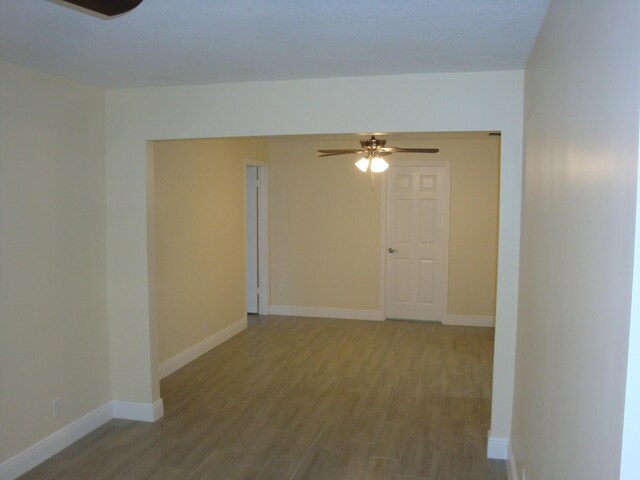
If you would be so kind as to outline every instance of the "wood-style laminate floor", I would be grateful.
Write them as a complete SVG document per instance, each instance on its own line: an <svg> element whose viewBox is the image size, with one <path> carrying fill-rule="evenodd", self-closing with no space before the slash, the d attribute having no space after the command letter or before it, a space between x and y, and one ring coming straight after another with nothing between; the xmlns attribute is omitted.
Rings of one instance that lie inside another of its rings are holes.
<svg viewBox="0 0 640 480"><path fill-rule="evenodd" d="M163 419L151 424L114 419L22 477L26 479L174 479L375 480L507 480L505 462L486 460L486 443L489 426L492 367L493 330L396 321L372 322L270 316L252 318L250 328L160 382L165 411Z"/></svg>

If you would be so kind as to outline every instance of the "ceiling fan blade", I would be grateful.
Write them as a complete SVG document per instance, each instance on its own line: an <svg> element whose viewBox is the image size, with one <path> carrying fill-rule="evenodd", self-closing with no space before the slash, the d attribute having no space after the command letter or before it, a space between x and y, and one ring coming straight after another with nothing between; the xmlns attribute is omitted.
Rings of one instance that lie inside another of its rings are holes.
<svg viewBox="0 0 640 480"><path fill-rule="evenodd" d="M438 153L440 149L413 148L406 148L392 147L395 153Z"/></svg>
<svg viewBox="0 0 640 480"><path fill-rule="evenodd" d="M140 4L143 0L62 0L68 3L108 16L113 16L125 13L131 10Z"/></svg>
<svg viewBox="0 0 640 480"><path fill-rule="evenodd" d="M342 153L327 153L321 154L317 157L326 157L330 156L345 155L354 152L346 152Z"/></svg>
<svg viewBox="0 0 640 480"><path fill-rule="evenodd" d="M323 153L339 154L358 153L364 153L364 150L358 149L330 149L328 150L318 150L318 152Z"/></svg>

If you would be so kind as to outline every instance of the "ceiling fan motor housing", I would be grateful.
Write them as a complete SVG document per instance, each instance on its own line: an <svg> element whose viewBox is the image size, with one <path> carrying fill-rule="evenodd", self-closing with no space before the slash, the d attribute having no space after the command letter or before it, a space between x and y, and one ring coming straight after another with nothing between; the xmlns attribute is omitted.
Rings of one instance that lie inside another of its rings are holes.
<svg viewBox="0 0 640 480"><path fill-rule="evenodd" d="M362 147L366 150L376 150L385 146L386 142L386 140L381 140L374 138L376 137L372 135L370 139L360 141Z"/></svg>

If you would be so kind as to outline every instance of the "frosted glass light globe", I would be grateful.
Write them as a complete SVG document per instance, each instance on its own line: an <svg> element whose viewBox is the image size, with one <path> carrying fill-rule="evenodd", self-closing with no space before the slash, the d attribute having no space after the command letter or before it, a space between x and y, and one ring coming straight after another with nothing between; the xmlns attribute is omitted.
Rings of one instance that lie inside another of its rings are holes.
<svg viewBox="0 0 640 480"><path fill-rule="evenodd" d="M365 157L364 157L355 162L355 166L360 170L365 173L368 171L369 165L369 159Z"/></svg>
<svg viewBox="0 0 640 480"><path fill-rule="evenodd" d="M371 170L372 172L377 173L384 172L389 166L389 165L383 158L379 157L374 157L371 161Z"/></svg>

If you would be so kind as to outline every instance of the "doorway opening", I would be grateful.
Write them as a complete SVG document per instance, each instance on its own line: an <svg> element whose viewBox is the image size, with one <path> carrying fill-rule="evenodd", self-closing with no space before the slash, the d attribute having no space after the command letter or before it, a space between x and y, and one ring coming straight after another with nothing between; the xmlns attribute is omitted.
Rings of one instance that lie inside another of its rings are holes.
<svg viewBox="0 0 640 480"><path fill-rule="evenodd" d="M202 152L202 160L194 163L199 169L188 175L184 172L186 157L173 148L172 141L162 145L171 171L156 178L160 190L176 194L173 200L159 198L165 212L174 215L177 226L165 225L164 229L172 234L181 233L184 240L200 239L185 224L201 207L202 215L192 220L195 226L207 221L207 236L196 256L193 248L183 248L176 252L218 283L204 282L200 298L208 301L215 295L220 309L208 313L193 309L194 301L183 302L183 314L166 315L167 308L180 306L166 297L161 305L162 318L181 319L170 324L159 322L161 377L245 328L248 313L306 316L382 320L386 311L384 273L389 248L394 248L380 232L386 218L387 177L381 176L379 186L372 190L368 177L355 169L351 158L317 159L317 151L322 148L352 146L353 139L336 135L329 138L325 136L271 137L180 141L182 146ZM468 322L487 318L494 322L496 295L495 275L483 279L476 262L487 260L497 271L497 248L499 201L500 145L484 132L452 134L388 134L410 147L436 144L451 165L451 189L465 193L452 206L451 238L456 245L458 255L443 254L449 261L449 302L443 302L445 316ZM481 221L492 240L478 235L478 212L466 208L483 202L492 205L492 221ZM421 163L408 153L391 159L392 166L407 162ZM195 292L193 288L163 288L164 296ZM245 294L251 277L256 282L250 301ZM192 335L175 348L168 341ZM179 242L162 241L162 245L177 249ZM191 276L174 285L193 285ZM478 179L492 178L491 189ZM184 202L182 213L176 215L178 202ZM213 195L195 199L194 194L200 192ZM255 227L251 242L247 223ZM231 320L230 325L214 323L219 319ZM201 261L212 251L213 261ZM188 331L185 318L194 319ZM482 161L485 156L493 159L490 165ZM208 143L215 143L215 149L204 149ZM486 246L491 252L478 251L479 246ZM265 161L246 160L253 155ZM462 172L466 183L459 183ZM234 146L246 144L242 151ZM462 208L465 217L457 215Z"/></svg>
<svg viewBox="0 0 640 480"><path fill-rule="evenodd" d="M245 274L246 296L246 314L268 315L269 311L268 234L268 167L263 162L247 160L245 167Z"/></svg>

